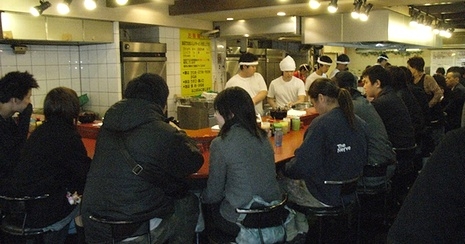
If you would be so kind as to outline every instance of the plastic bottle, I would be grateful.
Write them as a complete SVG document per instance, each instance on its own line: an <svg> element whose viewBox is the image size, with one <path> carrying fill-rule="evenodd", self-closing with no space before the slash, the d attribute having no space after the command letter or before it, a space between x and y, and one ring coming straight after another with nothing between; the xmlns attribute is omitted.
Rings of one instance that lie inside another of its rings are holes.
<svg viewBox="0 0 465 244"><path fill-rule="evenodd" d="M280 147L282 146L283 134L282 125L279 123L275 123L274 126L274 137L275 145L276 147Z"/></svg>

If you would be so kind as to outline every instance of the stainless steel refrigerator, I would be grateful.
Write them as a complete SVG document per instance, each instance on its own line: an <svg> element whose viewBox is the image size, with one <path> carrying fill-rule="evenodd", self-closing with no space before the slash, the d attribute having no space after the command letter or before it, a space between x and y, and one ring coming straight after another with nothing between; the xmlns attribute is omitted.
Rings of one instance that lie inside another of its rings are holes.
<svg viewBox="0 0 465 244"><path fill-rule="evenodd" d="M247 52L255 54L258 58L258 64L256 72L260 73L264 78L268 87L272 80L279 77L282 73L279 67L279 62L284 58L285 52L284 50L274 49L250 48L247 48ZM239 71L239 59L242 53L240 51L240 47L228 47L227 50L225 66L227 79L228 80L233 76Z"/></svg>
<svg viewBox="0 0 465 244"><path fill-rule="evenodd" d="M166 44L164 43L129 42L121 42L120 44L122 68L122 91L124 91L128 82L134 78L144 73L151 73L158 74L166 80Z"/></svg>

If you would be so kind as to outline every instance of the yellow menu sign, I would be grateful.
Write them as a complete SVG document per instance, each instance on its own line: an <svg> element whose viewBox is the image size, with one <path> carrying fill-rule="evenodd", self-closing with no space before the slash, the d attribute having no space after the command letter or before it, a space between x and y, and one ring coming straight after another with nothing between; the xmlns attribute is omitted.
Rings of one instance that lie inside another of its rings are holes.
<svg viewBox="0 0 465 244"><path fill-rule="evenodd" d="M210 40L208 37L200 35L202 31L196 30L181 29L180 33L181 79L181 92L182 96L195 96L200 94L203 92L212 90L212 66L211 53Z"/></svg>

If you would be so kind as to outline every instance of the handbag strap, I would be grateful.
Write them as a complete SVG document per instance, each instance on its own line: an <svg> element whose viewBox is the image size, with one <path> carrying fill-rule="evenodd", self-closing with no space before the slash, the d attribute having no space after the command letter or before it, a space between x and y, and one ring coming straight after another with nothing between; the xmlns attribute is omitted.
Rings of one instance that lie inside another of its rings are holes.
<svg viewBox="0 0 465 244"><path fill-rule="evenodd" d="M152 182L152 178L149 173L145 170L144 170L143 166L137 163L130 155L124 143L122 135L115 135L117 136L117 140L120 147L120 151L124 157L124 161L128 164L131 169L132 173L145 179Z"/></svg>

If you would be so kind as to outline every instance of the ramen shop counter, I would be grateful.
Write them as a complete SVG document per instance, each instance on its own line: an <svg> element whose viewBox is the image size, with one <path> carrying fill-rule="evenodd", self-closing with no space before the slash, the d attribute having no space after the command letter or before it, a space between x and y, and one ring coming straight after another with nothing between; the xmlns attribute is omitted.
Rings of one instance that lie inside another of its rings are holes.
<svg viewBox="0 0 465 244"><path fill-rule="evenodd" d="M307 115L301 117L302 125L299 131L291 131L283 136L282 147L274 147L274 137L270 137L270 142L273 146L274 150L275 163L277 164L288 161L294 157L294 152L302 143L304 134L308 126L314 118L318 115L316 112L312 113L307 112ZM211 141L218 135L218 131L213 130L210 128L202 128L204 129L192 130L185 130L188 136L194 139L201 150L204 158L204 163L198 172L194 173L191 178L208 178L209 162L209 154L210 156L209 148ZM87 150L88 156L92 158L95 152L96 138L101 124L100 120L95 122L87 124L82 124L78 125L78 130L82 136L82 140ZM268 122L272 118L266 116L261 119Z"/></svg>

